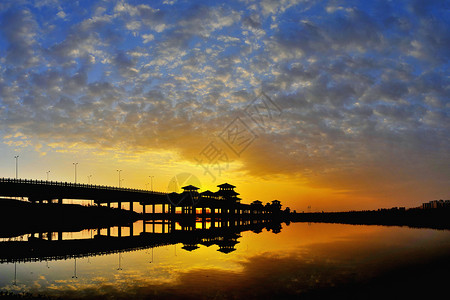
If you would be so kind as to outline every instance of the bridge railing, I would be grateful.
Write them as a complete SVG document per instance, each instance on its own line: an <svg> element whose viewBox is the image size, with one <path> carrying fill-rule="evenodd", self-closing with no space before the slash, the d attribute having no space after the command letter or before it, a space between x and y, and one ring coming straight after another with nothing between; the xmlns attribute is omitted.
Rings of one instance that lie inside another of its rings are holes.
<svg viewBox="0 0 450 300"><path fill-rule="evenodd" d="M43 185L47 185L65 187L69 187L86 188L106 190L116 191L133 192L153 194L162 195L166 195L169 193L139 189L134 189L110 186L103 185L83 184L67 182L50 181L44 180L19 179L11 178L0 178L0 183L13 183L24 184Z"/></svg>

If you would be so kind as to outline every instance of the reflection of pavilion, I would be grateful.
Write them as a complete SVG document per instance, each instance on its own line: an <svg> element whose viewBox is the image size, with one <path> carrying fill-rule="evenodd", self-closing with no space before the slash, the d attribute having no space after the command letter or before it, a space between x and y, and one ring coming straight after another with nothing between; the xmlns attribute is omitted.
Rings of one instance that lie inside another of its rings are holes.
<svg viewBox="0 0 450 300"><path fill-rule="evenodd" d="M217 244L219 247L218 251L227 254L236 250L235 245L239 243L238 238L242 237L241 236L240 234L234 233L235 234L228 235L221 238L217 243Z"/></svg>
<svg viewBox="0 0 450 300"><path fill-rule="evenodd" d="M198 244L193 243L191 244L183 244L183 246L184 247L180 248L190 252L199 248L200 247L196 245Z"/></svg>
<svg viewBox="0 0 450 300"><path fill-rule="evenodd" d="M226 254L235 251L241 232L248 231L260 232L262 229L266 228L274 233L280 232L282 225L275 221L261 220L253 220L249 222L245 220L239 220L228 225L208 228L196 228L194 221L193 226L181 227L181 230L175 228L174 224L177 220L171 220L167 225L174 230L158 230L148 231L155 226L144 227L141 232L136 232L136 228L128 230L121 231L114 227L98 229L96 234L91 238L81 239L51 239L52 233L38 236L31 234L28 241L22 241L0 242L0 263L7 263L25 261L47 261L57 259L66 259L78 257L102 255L106 254L144 249L183 243L182 249L188 251L194 251L202 245L208 247L212 245L218 245L218 251ZM153 222L150 221L146 221L147 226ZM157 219L153 221L160 224ZM190 227L187 231L183 229Z"/></svg>

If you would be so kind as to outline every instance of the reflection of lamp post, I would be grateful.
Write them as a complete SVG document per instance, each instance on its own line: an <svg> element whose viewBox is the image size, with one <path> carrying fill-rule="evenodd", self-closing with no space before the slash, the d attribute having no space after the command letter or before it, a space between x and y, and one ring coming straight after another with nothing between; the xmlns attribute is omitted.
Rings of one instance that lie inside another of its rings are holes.
<svg viewBox="0 0 450 300"><path fill-rule="evenodd" d="M77 269L76 258L75 256L74 271L74 276L73 274L72 278L77 278Z"/></svg>
<svg viewBox="0 0 450 300"><path fill-rule="evenodd" d="M76 162L73 163L74 167L74 171L75 181L75 185L77 182L77 167L78 163Z"/></svg>
<svg viewBox="0 0 450 300"><path fill-rule="evenodd" d="M14 281L13 285L17 285L17 280L16 282L17 276L17 268L16 266L17 262L14 262Z"/></svg>
<svg viewBox="0 0 450 300"><path fill-rule="evenodd" d="M48 171L46 172L47 178L47 182L49 179L49 175L50 171Z"/></svg>
<svg viewBox="0 0 450 300"><path fill-rule="evenodd" d="M18 160L19 156L17 155L18 156L14 156L14 157L16 161L16 165L15 172L16 170L15 174L16 172L15 176L17 180L18 178Z"/></svg>
<svg viewBox="0 0 450 300"><path fill-rule="evenodd" d="M153 263L153 249L154 249L152 246L151 250L152 248L152 255L151 253L152 257L150 263Z"/></svg>
<svg viewBox="0 0 450 300"><path fill-rule="evenodd" d="M123 270L121 266L121 253L119 253L119 266L117 270Z"/></svg>
<svg viewBox="0 0 450 300"><path fill-rule="evenodd" d="M149 176L151 180L151 191L153 191L153 180L154 176Z"/></svg>
<svg viewBox="0 0 450 300"><path fill-rule="evenodd" d="M118 178L119 184L119 189L121 186L121 171L123 170L115 170L118 172L118 176L119 180Z"/></svg>

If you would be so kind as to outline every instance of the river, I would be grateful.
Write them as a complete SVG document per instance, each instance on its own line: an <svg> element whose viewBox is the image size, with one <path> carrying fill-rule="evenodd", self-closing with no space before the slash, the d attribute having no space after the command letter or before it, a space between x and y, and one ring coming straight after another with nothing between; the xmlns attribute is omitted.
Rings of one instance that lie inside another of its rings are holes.
<svg viewBox="0 0 450 300"><path fill-rule="evenodd" d="M445 291L444 287L446 274L450 265L450 231L389 226L369 226L315 223L283 223L281 228L264 228L260 226L251 230L207 236L191 242L157 245L153 247L139 247L65 257L46 257L35 261L11 260L0 264L0 291L76 299L86 298L107 299L178 299L246 299L349 298L364 299L391 296L419 295L428 296ZM65 233L61 236L62 240L92 240L98 234L105 236L106 229ZM133 235L140 236L144 224L140 221L133 225ZM109 231L109 235L120 245L117 226ZM29 235L12 239L20 242L31 239ZM129 228L121 230L120 235L125 236L130 234ZM1 243L10 243L11 239L2 239Z"/></svg>

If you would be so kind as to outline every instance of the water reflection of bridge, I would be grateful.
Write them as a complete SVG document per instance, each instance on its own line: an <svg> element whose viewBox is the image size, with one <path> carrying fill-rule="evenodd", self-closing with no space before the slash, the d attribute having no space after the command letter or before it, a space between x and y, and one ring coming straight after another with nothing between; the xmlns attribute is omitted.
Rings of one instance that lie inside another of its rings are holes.
<svg viewBox="0 0 450 300"><path fill-rule="evenodd" d="M194 222L194 224L185 224L171 220L154 220L150 221L143 221L142 231L137 235L133 235L135 230L131 224L128 229L129 235L122 235L122 227L118 227L116 237L111 234L113 228L98 229L96 235L89 239L80 239L66 240L62 239L62 234L54 233L29 234L28 241L12 241L0 243L0 263L28 262L35 261L62 260L79 257L103 255L107 254L145 249L183 243L183 250L192 251L202 245L206 246L219 245L219 252L228 253L234 251L241 232L250 230L258 233L265 229L278 233L281 229L281 223L268 220L227 221L210 223L202 222ZM156 225L164 225L159 227L159 232L155 232ZM106 231L105 235L100 233Z"/></svg>

